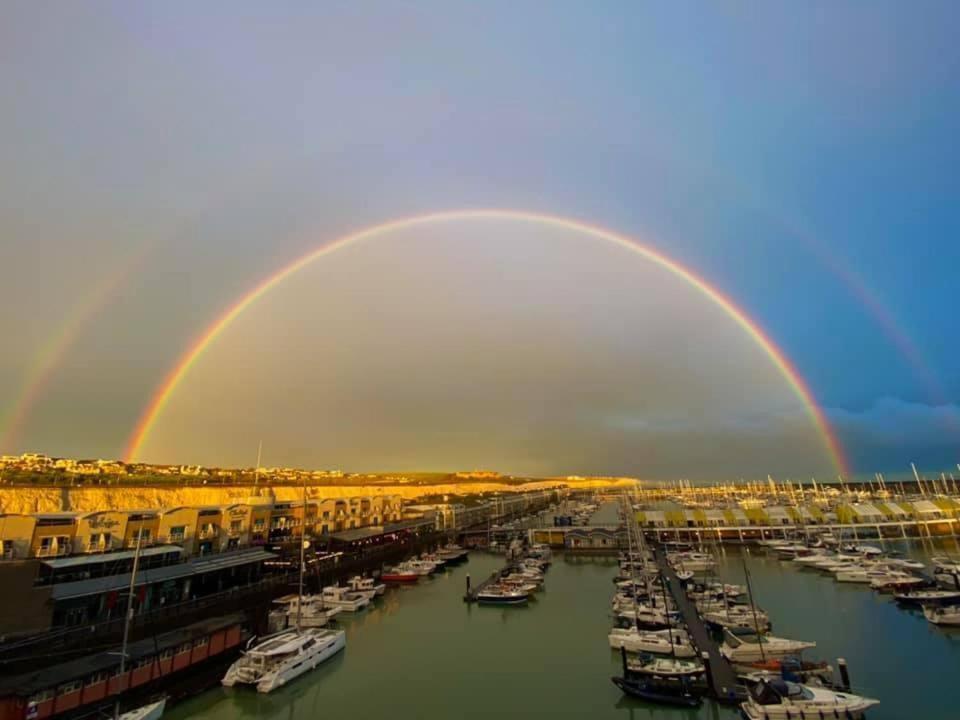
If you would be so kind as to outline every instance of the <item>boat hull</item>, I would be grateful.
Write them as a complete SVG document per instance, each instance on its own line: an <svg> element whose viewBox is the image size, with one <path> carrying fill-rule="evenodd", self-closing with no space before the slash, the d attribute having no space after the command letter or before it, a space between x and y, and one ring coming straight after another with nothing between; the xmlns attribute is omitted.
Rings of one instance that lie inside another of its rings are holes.
<svg viewBox="0 0 960 720"><path fill-rule="evenodd" d="M384 583L403 584L413 584L418 582L420 576L416 574L388 574L381 575L381 579Z"/></svg>
<svg viewBox="0 0 960 720"><path fill-rule="evenodd" d="M701 698L688 692L674 693L661 689L642 681L635 681L615 676L611 678L612 682L626 694L651 702L686 707L698 707L701 703Z"/></svg>
<svg viewBox="0 0 960 720"><path fill-rule="evenodd" d="M345 648L345 633L341 631L329 642L319 644L306 653L298 657L296 662L290 661L280 668L261 679L257 684L257 691L261 693L268 693L287 684L298 677L315 668L341 651Z"/></svg>

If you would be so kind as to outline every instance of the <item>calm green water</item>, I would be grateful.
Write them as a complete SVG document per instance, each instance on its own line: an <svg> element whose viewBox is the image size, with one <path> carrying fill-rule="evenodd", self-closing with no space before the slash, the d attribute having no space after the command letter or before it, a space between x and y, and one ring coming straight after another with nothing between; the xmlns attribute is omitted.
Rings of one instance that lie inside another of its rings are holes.
<svg viewBox="0 0 960 720"><path fill-rule="evenodd" d="M547 577L547 589L528 608L495 608L466 605L461 599L467 572L477 581L501 565L502 558L475 552L468 563L413 587L390 589L373 610L341 622L348 634L347 651L314 672L266 697L246 689L216 689L170 710L167 717L218 720L246 717L289 719L398 717L402 718L579 717L632 719L735 718L737 712L708 703L696 711L662 708L623 698L609 678L619 669L619 657L606 646L614 560L557 557ZM954 681L960 668L960 637L930 627L921 616L908 613L864 587L836 585L832 580L766 557L748 556L759 602L771 613L777 633L817 641L823 658L847 657L855 687L884 701L870 720L954 720L959 716ZM728 580L741 581L740 554L728 550L720 570Z"/></svg>

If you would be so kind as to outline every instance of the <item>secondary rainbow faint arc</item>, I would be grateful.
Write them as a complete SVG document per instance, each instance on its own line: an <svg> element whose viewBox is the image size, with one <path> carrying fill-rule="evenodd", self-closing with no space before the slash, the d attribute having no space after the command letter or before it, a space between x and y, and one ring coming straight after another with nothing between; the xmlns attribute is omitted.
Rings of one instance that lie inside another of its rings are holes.
<svg viewBox="0 0 960 720"><path fill-rule="evenodd" d="M822 438L837 471L843 475L849 474L846 459L840 443L801 375L772 339L729 298L692 271L650 247L610 230L565 217L522 211L499 209L474 209L445 211L406 217L371 226L341 237L302 256L270 275L230 306L206 328L179 359L152 396L129 439L125 452L125 459L130 462L136 459L156 422L181 382L194 364L230 324L251 305L286 279L311 263L348 245L412 227L442 222L480 220L511 220L533 223L575 231L619 245L653 262L689 284L713 302L741 327L768 356L802 403Z"/></svg>

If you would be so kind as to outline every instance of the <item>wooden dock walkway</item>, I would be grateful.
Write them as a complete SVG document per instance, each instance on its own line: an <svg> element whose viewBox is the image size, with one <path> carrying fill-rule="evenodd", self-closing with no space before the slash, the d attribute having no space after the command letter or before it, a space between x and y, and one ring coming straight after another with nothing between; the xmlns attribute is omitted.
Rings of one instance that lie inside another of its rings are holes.
<svg viewBox="0 0 960 720"><path fill-rule="evenodd" d="M674 602L697 649L708 656L704 659L709 675L708 682L712 697L720 703L736 703L743 699L742 688L738 688L737 676L729 662L721 655L719 646L708 631L695 605L691 602L674 570L667 561L662 548L653 548L654 556L662 577L667 581Z"/></svg>

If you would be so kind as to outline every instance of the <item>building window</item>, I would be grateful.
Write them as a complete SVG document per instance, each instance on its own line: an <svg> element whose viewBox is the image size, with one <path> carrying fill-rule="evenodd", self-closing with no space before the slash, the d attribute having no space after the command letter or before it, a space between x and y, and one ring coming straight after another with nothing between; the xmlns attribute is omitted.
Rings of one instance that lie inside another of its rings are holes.
<svg viewBox="0 0 960 720"><path fill-rule="evenodd" d="M137 660L134 666L135 669L139 669L150 665L154 662L152 657L147 657L145 658L141 658Z"/></svg>
<svg viewBox="0 0 960 720"><path fill-rule="evenodd" d="M135 543L139 540L141 543L148 543L151 538L151 530L148 528L141 528L133 532L132 537L132 542Z"/></svg>
<svg viewBox="0 0 960 720"><path fill-rule="evenodd" d="M188 642L183 643L176 648L176 654L180 654L189 653L192 649L192 644Z"/></svg>
<svg viewBox="0 0 960 720"><path fill-rule="evenodd" d="M54 692L48 689L36 693L28 697L28 705L36 705L51 700L54 696Z"/></svg>
<svg viewBox="0 0 960 720"><path fill-rule="evenodd" d="M204 636L204 637L199 638L194 642L195 647L202 647L207 645L208 643L208 637Z"/></svg>
<svg viewBox="0 0 960 720"><path fill-rule="evenodd" d="M60 696L66 695L77 691L81 689L81 684L78 680L73 682L67 683L58 687L57 691L57 695Z"/></svg>
<svg viewBox="0 0 960 720"><path fill-rule="evenodd" d="M262 531L265 526L265 522L264 518L255 518L253 525L254 530L258 531Z"/></svg>
<svg viewBox="0 0 960 720"><path fill-rule="evenodd" d="M170 528L169 536L170 542L181 542L185 539L186 527L184 524L179 526L174 526Z"/></svg>
<svg viewBox="0 0 960 720"><path fill-rule="evenodd" d="M171 659L174 653L172 649L167 649L160 652L159 658L161 661Z"/></svg>
<svg viewBox="0 0 960 720"><path fill-rule="evenodd" d="M85 682L85 686L88 687L104 682L107 678L107 672L99 672L88 677Z"/></svg>
<svg viewBox="0 0 960 720"><path fill-rule="evenodd" d="M240 533L242 526L242 520L232 520L230 524L230 531L234 533Z"/></svg>

